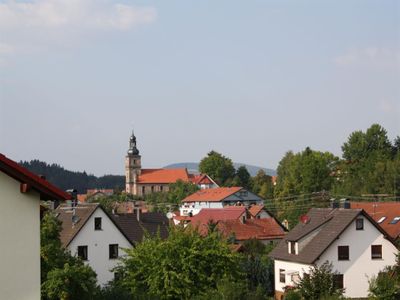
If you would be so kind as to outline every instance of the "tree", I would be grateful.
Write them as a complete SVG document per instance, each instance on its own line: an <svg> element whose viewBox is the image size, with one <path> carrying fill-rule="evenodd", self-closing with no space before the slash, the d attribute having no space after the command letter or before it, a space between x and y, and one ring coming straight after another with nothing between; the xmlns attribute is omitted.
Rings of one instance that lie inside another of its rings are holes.
<svg viewBox="0 0 400 300"><path fill-rule="evenodd" d="M232 186L238 186L243 187L247 189L251 189L251 178L250 174L245 166L240 166L236 171L235 176L232 182Z"/></svg>
<svg viewBox="0 0 400 300"><path fill-rule="evenodd" d="M264 170L260 169L257 173L252 179L252 191L257 194L264 199L273 198L274 192L274 186L272 181L272 177L266 174Z"/></svg>
<svg viewBox="0 0 400 300"><path fill-rule="evenodd" d="M62 246L59 237L61 229L61 222L51 213L46 213L41 222L41 287L42 299L54 300L57 299L67 300L74 299L95 299L99 289L96 283L96 273L88 266L83 263L79 258L71 256Z"/></svg>
<svg viewBox="0 0 400 300"><path fill-rule="evenodd" d="M343 294L344 290L339 288L335 286L334 277L337 273L332 271L332 264L327 261L319 266L312 266L308 275L302 277L296 287L304 299L317 300L325 298L331 296L339 296Z"/></svg>
<svg viewBox="0 0 400 300"><path fill-rule="evenodd" d="M119 271L123 273L122 283L132 295L146 295L151 298L168 299L189 299L210 289L216 289L216 283L226 276L231 280L236 280L241 278L238 260L238 254L232 253L228 243L222 239L218 232L213 232L204 237L199 234L197 230L176 227L171 230L167 240L162 240L158 237L148 237L135 247L126 251L127 255L122 261Z"/></svg>
<svg viewBox="0 0 400 300"><path fill-rule="evenodd" d="M215 151L210 151L206 157L202 159L199 165L199 172L208 174L212 178L221 186L228 185L235 175L235 169L233 165L232 160Z"/></svg>
<svg viewBox="0 0 400 300"><path fill-rule="evenodd" d="M330 190L334 181L332 174L335 169L338 158L328 152L313 151L308 147L303 151L295 154L292 152L287 152L278 165L277 174L277 184L275 188L275 196L282 197L299 194L317 192L324 190Z"/></svg>

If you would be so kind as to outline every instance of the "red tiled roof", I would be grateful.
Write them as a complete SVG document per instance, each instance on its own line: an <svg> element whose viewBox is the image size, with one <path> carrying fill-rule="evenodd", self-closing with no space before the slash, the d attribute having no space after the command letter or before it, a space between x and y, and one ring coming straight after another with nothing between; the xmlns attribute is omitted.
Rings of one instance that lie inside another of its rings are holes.
<svg viewBox="0 0 400 300"><path fill-rule="evenodd" d="M189 176L186 169L142 169L138 179L138 183L145 184L167 184L174 183L179 180L186 181L184 182L189 182Z"/></svg>
<svg viewBox="0 0 400 300"><path fill-rule="evenodd" d="M382 223L378 223L393 239L397 239L400 235L400 221L395 224L389 224L395 217L400 217L400 202L351 202L351 208L356 208L365 210L373 219L377 222L384 217L386 217Z"/></svg>
<svg viewBox="0 0 400 300"><path fill-rule="evenodd" d="M229 220L237 220L246 212L246 208L243 206L227 206L229 207L211 209L205 208L201 209L200 212L189 219L194 226L206 226L210 221L216 223L220 221Z"/></svg>
<svg viewBox="0 0 400 300"><path fill-rule="evenodd" d="M71 195L63 191L50 183L44 179L31 172L14 161L8 158L4 155L0 153L0 170L9 176L22 183L26 184L33 189L39 192L42 200L66 200L71 199Z"/></svg>
<svg viewBox="0 0 400 300"><path fill-rule="evenodd" d="M219 222L217 226L222 233L226 236L228 236L234 233L236 240L242 241L252 239L264 240L273 239L277 239L282 238L286 235L284 231L274 218L266 218L262 219L247 219L245 223L243 223L239 220L228 220Z"/></svg>
<svg viewBox="0 0 400 300"><path fill-rule="evenodd" d="M87 195L89 196L99 192L107 195L111 195L115 192L114 191L113 189L87 189Z"/></svg>
<svg viewBox="0 0 400 300"><path fill-rule="evenodd" d="M201 184L211 184L213 183L206 174L199 174L197 175L193 174L189 174L189 178L191 182L198 185Z"/></svg>
<svg viewBox="0 0 400 300"><path fill-rule="evenodd" d="M249 213L254 217L264 208L264 205L252 205L249 209Z"/></svg>
<svg viewBox="0 0 400 300"><path fill-rule="evenodd" d="M207 189L201 190L185 198L182 202L193 202L200 201L215 202L219 202L223 200L229 196L243 189L242 187L221 187L219 188Z"/></svg>

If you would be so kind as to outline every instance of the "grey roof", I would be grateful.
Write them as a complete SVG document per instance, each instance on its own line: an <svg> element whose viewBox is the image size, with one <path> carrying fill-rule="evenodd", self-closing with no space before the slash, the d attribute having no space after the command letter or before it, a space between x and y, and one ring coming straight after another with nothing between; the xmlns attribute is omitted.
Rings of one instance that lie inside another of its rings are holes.
<svg viewBox="0 0 400 300"><path fill-rule="evenodd" d="M275 259L309 264L313 264L352 222L355 218L361 214L367 218L375 227L383 233L385 237L392 241L385 231L366 213L360 209L343 209L321 208L312 208L307 214L309 220L306 224L300 223L295 226L279 243L271 252L269 256ZM310 240L298 254L290 254L288 251L288 241L297 241L317 229L320 231Z"/></svg>
<svg viewBox="0 0 400 300"><path fill-rule="evenodd" d="M119 214L111 215L112 218L132 244L142 241L144 236L146 232L154 236L159 232L161 238L164 239L168 237L168 231L169 221L164 214L158 213L140 213L140 217L138 222L136 213L128 213L126 214Z"/></svg>

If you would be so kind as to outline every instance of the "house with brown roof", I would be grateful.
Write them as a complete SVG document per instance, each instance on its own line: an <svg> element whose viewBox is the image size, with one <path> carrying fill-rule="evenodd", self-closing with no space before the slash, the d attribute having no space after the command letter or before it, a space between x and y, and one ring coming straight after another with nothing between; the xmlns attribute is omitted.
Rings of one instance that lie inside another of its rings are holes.
<svg viewBox="0 0 400 300"><path fill-rule="evenodd" d="M194 193L182 200L182 204L180 208L180 216L193 216L199 213L202 209L207 208L223 208L226 206L244 206L248 207L252 205L263 205L264 201L261 197L241 187L218 187L220 188L207 189L201 190Z"/></svg>
<svg viewBox="0 0 400 300"><path fill-rule="evenodd" d="M199 186L200 189L214 188L219 186L206 174L192 174L188 172L186 168L172 169L165 169L161 168L155 169L143 169L141 165L141 156L136 144L136 138L133 131L129 143L129 147L125 159L126 193L141 196L151 193L158 192L167 192L169 189L169 185L175 183L180 180L186 182L190 182Z"/></svg>
<svg viewBox="0 0 400 300"><path fill-rule="evenodd" d="M118 215L108 213L98 203L88 203L75 206L65 205L58 207L55 211L57 217L62 223L62 230L60 234L60 238L64 247L70 251L72 255L78 256L93 268L97 275L98 283L103 286L113 279L115 275L112 270L118 264L118 258L124 254L122 249L129 248L142 241L145 231L151 234L155 234L159 232L161 237L165 237L168 233L167 229L168 225L168 220L162 214L154 213L141 213L137 211L136 213Z"/></svg>
<svg viewBox="0 0 400 300"><path fill-rule="evenodd" d="M70 195L51 184L43 178L32 173L4 155L0 153L0 234L2 247L0 258L0 298L9 300L32 299L40 299L40 215L41 211L40 204L40 200L62 201L70 199Z"/></svg>
<svg viewBox="0 0 400 300"><path fill-rule="evenodd" d="M275 299L282 299L286 287L294 286L299 280L307 274L312 266L321 265L326 261L330 262L337 273L334 277L335 286L345 289L345 296L351 298L363 298L368 296L368 279L377 274L386 266L395 264L397 250L393 240L387 232L383 229L362 209L338 208L312 208L307 214L301 218L301 222L292 229L270 253L270 257L274 259L275 283Z"/></svg>

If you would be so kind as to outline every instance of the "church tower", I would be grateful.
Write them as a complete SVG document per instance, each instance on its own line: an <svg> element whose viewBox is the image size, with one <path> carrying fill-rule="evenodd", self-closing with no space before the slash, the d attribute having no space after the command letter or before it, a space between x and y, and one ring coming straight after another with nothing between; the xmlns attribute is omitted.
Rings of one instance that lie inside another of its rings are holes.
<svg viewBox="0 0 400 300"><path fill-rule="evenodd" d="M129 142L129 148L125 160L125 164L126 186L126 193L136 195L138 194L137 185L138 178L141 173L141 156L139 155L139 151L136 146L136 138L133 131Z"/></svg>

